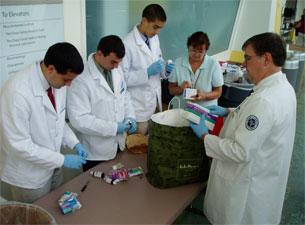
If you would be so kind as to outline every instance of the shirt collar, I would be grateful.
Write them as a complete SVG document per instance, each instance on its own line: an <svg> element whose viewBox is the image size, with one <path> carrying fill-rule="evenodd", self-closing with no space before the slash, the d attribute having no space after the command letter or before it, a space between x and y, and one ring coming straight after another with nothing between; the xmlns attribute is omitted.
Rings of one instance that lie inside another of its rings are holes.
<svg viewBox="0 0 305 225"><path fill-rule="evenodd" d="M108 71L101 67L96 61L94 56L96 55L94 53L92 56L93 61L101 75L102 75L106 74L104 75L109 74L110 71Z"/></svg>
<svg viewBox="0 0 305 225"><path fill-rule="evenodd" d="M44 90L48 90L50 87L50 85L43 74L41 67L41 63L44 61L38 61L40 62L36 62L38 63L36 64L39 77L40 80Z"/></svg>
<svg viewBox="0 0 305 225"><path fill-rule="evenodd" d="M188 55L184 57L182 63L182 65L190 69L191 71L191 67L189 61L189 55ZM203 69L207 67L208 59L209 61L209 56L207 55L206 54L204 60L198 69Z"/></svg>
<svg viewBox="0 0 305 225"><path fill-rule="evenodd" d="M274 80L279 78L279 77L283 75L282 72L283 71L278 71L280 72L277 72L267 77L260 81L257 85L253 87L253 91L256 91L262 87L266 86L266 85Z"/></svg>
<svg viewBox="0 0 305 225"><path fill-rule="evenodd" d="M141 33L138 28L137 26L138 33L139 32L140 36L143 40L145 43L147 39L150 41L150 39Z"/></svg>

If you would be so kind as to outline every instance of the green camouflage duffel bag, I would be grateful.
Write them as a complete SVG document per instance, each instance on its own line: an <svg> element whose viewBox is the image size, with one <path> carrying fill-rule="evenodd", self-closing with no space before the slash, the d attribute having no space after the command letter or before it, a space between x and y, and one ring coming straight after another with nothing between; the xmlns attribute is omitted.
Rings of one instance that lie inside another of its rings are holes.
<svg viewBox="0 0 305 225"><path fill-rule="evenodd" d="M167 188L190 183L207 180L209 173L209 160L205 153L204 144L193 132L189 125L189 121L182 117L181 113L183 109L174 109L158 113L153 115L150 121L150 133L148 145L147 166L148 171L146 175L149 182L156 188Z"/></svg>

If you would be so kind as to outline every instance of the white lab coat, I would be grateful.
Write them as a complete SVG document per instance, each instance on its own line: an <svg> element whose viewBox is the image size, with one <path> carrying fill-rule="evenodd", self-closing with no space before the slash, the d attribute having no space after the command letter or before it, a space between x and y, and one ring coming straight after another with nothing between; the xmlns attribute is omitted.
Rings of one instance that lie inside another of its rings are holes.
<svg viewBox="0 0 305 225"><path fill-rule="evenodd" d="M84 147L88 152L87 160L109 160L114 158L117 152L118 144L121 150L124 150L125 146L125 141L122 134L117 135L117 122L123 122L124 118L129 117L135 118L133 109L129 94L127 90L122 71L120 67L111 71L113 83L114 93L111 89L101 73L98 71L93 58L94 52L88 58L88 62L82 74L74 80L68 90L67 107L68 116L72 125L77 131L76 133Z"/></svg>
<svg viewBox="0 0 305 225"><path fill-rule="evenodd" d="M151 64L159 60L159 59L163 60L161 51L159 43L159 39L157 35L150 39L150 45L151 51L141 37L138 30L137 24L132 31L123 39L126 51L126 54L121 64L127 84L128 88L135 111L136 117L137 122L144 122L149 120L151 116L155 111L158 104L159 111L162 111L161 91L161 77L165 77L165 71L163 70L160 74L154 75L148 78L147 69Z"/></svg>
<svg viewBox="0 0 305 225"><path fill-rule="evenodd" d="M0 96L0 119L1 157L0 172L2 181L19 187L26 188L35 189L43 187L51 177L54 169L62 166L64 161L64 157L60 152L61 145L65 146L67 145L72 149L79 142L72 131L65 122L66 94L66 88L54 89L54 95L57 111L55 111L46 91L43 87L40 77L44 78L40 68L40 62L36 62L10 78L3 87Z"/></svg>
<svg viewBox="0 0 305 225"><path fill-rule="evenodd" d="M260 81L258 85L254 87L254 92L247 98L243 101L239 107L229 114L219 136L207 135L204 142L207 155L213 158L204 204L204 213L212 224L279 224L285 193L294 141L296 118L296 97L293 89L286 79L286 76L279 72ZM252 131L249 126L252 124Z"/></svg>

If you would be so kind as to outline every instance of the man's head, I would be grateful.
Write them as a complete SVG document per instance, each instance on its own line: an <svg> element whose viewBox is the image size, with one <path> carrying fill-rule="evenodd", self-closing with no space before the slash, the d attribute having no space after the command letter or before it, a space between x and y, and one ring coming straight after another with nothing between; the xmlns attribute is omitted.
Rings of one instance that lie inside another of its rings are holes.
<svg viewBox="0 0 305 225"><path fill-rule="evenodd" d="M246 68L249 77L255 85L256 84L263 79L272 74L281 70L281 68L284 64L286 59L286 48L285 43L280 36L274 33L261 33L263 34L256 35L247 40L243 45L242 48L245 53L244 58L243 66L247 67Z"/></svg>
<svg viewBox="0 0 305 225"><path fill-rule="evenodd" d="M125 48L123 43L121 39L117 36L113 35L109 35L102 38L99 43L97 49L97 51L95 55L95 59L98 64L104 69L109 71L115 68L118 68L119 64L122 60L125 55Z"/></svg>
<svg viewBox="0 0 305 225"><path fill-rule="evenodd" d="M151 38L157 34L159 34L160 30L164 25L166 21L166 16L165 12L161 6L157 4L152 4L147 6L146 6L142 13L142 20L139 29L141 33L150 38Z"/></svg>
<svg viewBox="0 0 305 225"><path fill-rule="evenodd" d="M64 86L70 86L73 79L79 74L83 72L84 66L82 58L77 49L73 45L69 43L64 42L62 43L58 43L51 46L47 51L43 61L44 66L43 71L46 78L50 85L55 88L60 88Z"/></svg>

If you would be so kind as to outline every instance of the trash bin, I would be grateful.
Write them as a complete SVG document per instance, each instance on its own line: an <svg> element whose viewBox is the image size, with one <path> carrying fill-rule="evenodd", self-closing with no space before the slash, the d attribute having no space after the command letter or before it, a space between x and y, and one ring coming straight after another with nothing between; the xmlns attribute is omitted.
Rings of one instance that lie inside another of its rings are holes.
<svg viewBox="0 0 305 225"><path fill-rule="evenodd" d="M282 69L282 72L285 73L287 78L289 82L296 91L296 85L298 73L299 64L299 60L294 58L288 58L290 59L286 59L285 63Z"/></svg>
<svg viewBox="0 0 305 225"><path fill-rule="evenodd" d="M294 53L294 57L299 60L299 65L297 77L296 79L295 90L296 94L299 91L300 87L301 80L304 69L305 56L305 52L295 51Z"/></svg>
<svg viewBox="0 0 305 225"><path fill-rule="evenodd" d="M45 210L39 206L31 204L15 202L8 202L0 204L0 224L6 225L8 224L29 225L27 224L36 225L56 225L55 219Z"/></svg>
<svg viewBox="0 0 305 225"><path fill-rule="evenodd" d="M218 105L224 107L237 107L244 99L250 95L253 89L254 85L255 84L243 83L232 83L224 82L224 84L222 88L222 94L220 98L218 100Z"/></svg>

